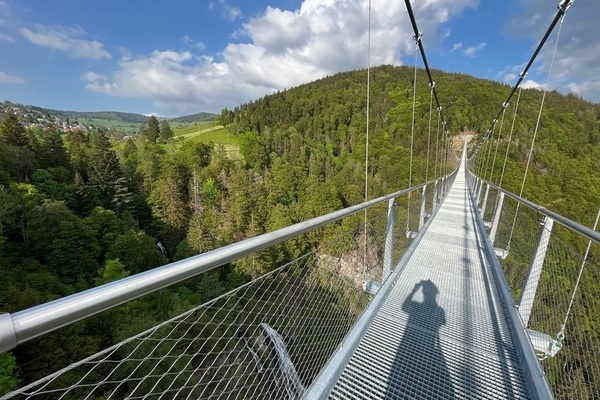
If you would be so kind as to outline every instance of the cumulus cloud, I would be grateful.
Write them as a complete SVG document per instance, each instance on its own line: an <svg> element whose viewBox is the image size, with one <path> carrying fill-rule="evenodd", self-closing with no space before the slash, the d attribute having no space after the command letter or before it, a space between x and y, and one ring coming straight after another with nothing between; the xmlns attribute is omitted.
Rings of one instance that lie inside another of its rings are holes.
<svg viewBox="0 0 600 400"><path fill-rule="evenodd" d="M567 12L563 24L549 83L549 89L556 89L560 91L572 91L585 98L600 103L600 62L600 45L598 41L600 31L597 19L600 14L600 2L592 0L578 2L576 0L573 5ZM548 27L556 11L555 4L550 4L545 0L518 0L519 10L509 18L505 26L508 35L518 38L529 38L536 46ZM545 81L548 76L558 25L540 55L532 73L537 80Z"/></svg>
<svg viewBox="0 0 600 400"><path fill-rule="evenodd" d="M304 0L299 9L291 11L268 6L259 16L248 19L234 35L241 40L231 42L217 55L211 57L186 51L156 50L147 55L123 56L118 62L118 69L107 77L88 75L84 76L88 90L115 96L151 98L160 112L173 114L208 109L217 112L221 106L231 107L275 91L294 86L342 71L365 68L367 63L368 12L367 3L350 0ZM404 3L373 0L371 28L371 65L401 64L402 57L415 52L415 43ZM438 32L444 29L443 24L466 8L476 6L476 0L431 0L414 4L414 10L427 49L439 47L444 36ZM221 0L210 3L209 8L223 7L228 4Z"/></svg>
<svg viewBox="0 0 600 400"><path fill-rule="evenodd" d="M521 84L521 87L524 89L536 89L540 90L544 89L544 87L545 85L539 83L533 80L529 79L525 79Z"/></svg>
<svg viewBox="0 0 600 400"><path fill-rule="evenodd" d="M35 25L35 31L28 28L21 28L20 32L27 40L36 45L50 48L62 51L76 58L85 58L97 60L105 58L110 59L111 57L110 53L105 49L103 44L95 40L91 40L81 39L86 34L81 28L69 28L61 26L50 27L42 25Z"/></svg>
<svg viewBox="0 0 600 400"><path fill-rule="evenodd" d="M474 57L476 54L477 53L485 48L487 44L486 45L485 41L474 46L469 47L464 50L464 55L468 56L469 57Z"/></svg>
<svg viewBox="0 0 600 400"><path fill-rule="evenodd" d="M25 79L24 78L19 76L11 75L2 71L0 71L0 82L8 83L13 84L21 84L25 83Z"/></svg>

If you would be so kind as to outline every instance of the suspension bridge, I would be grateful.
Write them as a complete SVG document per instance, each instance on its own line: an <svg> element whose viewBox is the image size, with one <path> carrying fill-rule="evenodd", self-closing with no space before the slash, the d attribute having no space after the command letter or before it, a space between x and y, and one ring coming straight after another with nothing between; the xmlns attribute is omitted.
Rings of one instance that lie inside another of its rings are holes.
<svg viewBox="0 0 600 400"><path fill-rule="evenodd" d="M322 216L13 314L0 314L0 351L9 351L24 342L129 301L209 271L234 260L255 255L285 241L344 221L347 228L340 236L254 280L3 396L2 399L23 398L106 399L176 398L399 399L509 398L513 399L600 398L600 363L593 351L600 349L598 334L580 328L600 323L591 301L599 295L584 283L599 281L600 270L588 255L599 252L600 236L595 227L588 228L523 198L502 188L502 175L496 185L491 172L496 161L501 133L494 137L498 120L501 130L508 104L549 35L572 3L563 0L549 29L480 144L469 156L466 138L456 156L448 137L433 151L436 161L444 156L456 168L427 182ZM446 125L410 2L406 1L417 44L426 68L441 125L447 135Z"/></svg>

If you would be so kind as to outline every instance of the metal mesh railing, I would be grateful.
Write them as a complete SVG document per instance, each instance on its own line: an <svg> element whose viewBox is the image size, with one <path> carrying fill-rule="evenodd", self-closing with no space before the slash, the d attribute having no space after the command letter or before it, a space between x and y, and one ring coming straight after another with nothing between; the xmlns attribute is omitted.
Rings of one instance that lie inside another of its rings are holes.
<svg viewBox="0 0 600 400"><path fill-rule="evenodd" d="M299 398L322 368L368 303L370 296L363 291L365 282L381 283L382 261L385 247L388 205L383 202L368 209L366 225L360 212L306 234L310 238L334 237L316 249L241 286L57 372L6 395L1 399L24 398L53 398L70 399L169 398L237 399L244 398ZM412 241L405 233L406 195L396 198L392 265L396 265ZM416 189L411 200L410 219L418 223L422 190ZM234 262L247 264L262 257L259 251ZM428 213L432 212L432 198L430 194L426 203Z"/></svg>
<svg viewBox="0 0 600 400"><path fill-rule="evenodd" d="M600 257L600 245L592 241L588 258L584 259L589 240L572 229L555 222L549 229L545 215L523 203L519 204L517 200L509 196L505 196L499 217L494 246L516 305L521 301L527 283L531 281L536 257L541 258L541 272L534 292L533 303L525 324L535 349L538 353L549 383L557 399L600 399L600 359L597 355L600 351L600 275L599 261ZM499 191L491 186L484 219L492 223L499 198ZM485 183L479 201L481 207L486 188ZM519 309L522 316L526 307L521 303ZM545 247L547 251L540 253L539 249Z"/></svg>
<svg viewBox="0 0 600 400"><path fill-rule="evenodd" d="M65 398L221 398L225 399L248 398L285 398L288 391L301 391L304 384L308 385L340 342L368 301L368 297L356 283L356 274L360 278L362 263L345 268L343 258L355 248L341 254L340 244L359 237L358 228L347 232L324 246L243 286L167 321L19 391L17 397ZM371 231L368 239L372 246L381 248L382 238ZM379 253L369 254L369 270L380 264ZM380 214L369 222L382 219ZM278 354L282 347L286 352Z"/></svg>

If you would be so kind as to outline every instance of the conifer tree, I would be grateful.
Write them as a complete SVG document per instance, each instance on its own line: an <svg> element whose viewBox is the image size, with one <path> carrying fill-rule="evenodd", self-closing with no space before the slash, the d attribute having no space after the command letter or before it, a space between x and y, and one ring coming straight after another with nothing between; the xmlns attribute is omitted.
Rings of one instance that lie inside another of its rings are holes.
<svg viewBox="0 0 600 400"><path fill-rule="evenodd" d="M68 147L68 152L70 155L70 162L74 170L78 173L84 181L88 179L87 165L88 159L89 137L80 130L70 131L67 135Z"/></svg>
<svg viewBox="0 0 600 400"><path fill-rule="evenodd" d="M6 120L0 125L0 139L3 144L8 145L20 146L23 147L29 144L25 130L25 128L21 125L16 116L10 114Z"/></svg>
<svg viewBox="0 0 600 400"><path fill-rule="evenodd" d="M69 156L67 152L60 134L55 129L47 129L43 131L41 147L40 162L42 168L49 168L63 166L61 167L70 168Z"/></svg>
<svg viewBox="0 0 600 400"><path fill-rule="evenodd" d="M126 198L126 188L123 184L123 176L116 152L112 149L109 141L104 131L98 130L90 135L90 145L88 167L89 182L99 188L104 194L104 203L108 208L112 202L114 208L115 206L120 207Z"/></svg>
<svg viewBox="0 0 600 400"><path fill-rule="evenodd" d="M151 143L155 143L159 137L160 133L160 128L158 120L155 116L150 116L148 120L148 125L145 132L147 138Z"/></svg>
<svg viewBox="0 0 600 400"><path fill-rule="evenodd" d="M112 150L107 136L103 130L98 130L90 135L90 139L89 162L89 166L88 170L90 182L98 186L103 190L109 190L109 187L122 175L116 153Z"/></svg>
<svg viewBox="0 0 600 400"><path fill-rule="evenodd" d="M173 131L170 126L167 120L163 120L160 124L160 141L161 143L165 143L172 138L173 138Z"/></svg>

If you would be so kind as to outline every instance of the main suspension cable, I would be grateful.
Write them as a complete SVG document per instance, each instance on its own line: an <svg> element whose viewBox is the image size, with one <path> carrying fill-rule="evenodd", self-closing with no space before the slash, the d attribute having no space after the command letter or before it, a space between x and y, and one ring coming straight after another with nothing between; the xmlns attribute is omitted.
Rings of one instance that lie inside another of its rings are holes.
<svg viewBox="0 0 600 400"><path fill-rule="evenodd" d="M405 3L409 16L413 30L415 39L421 55L423 62L429 81L429 83L432 89L438 111L440 113L440 117L444 126L446 121L444 117L442 112L442 108L440 103L435 85L431 73L427 59L422 41L422 35L418 28L414 14L411 5L410 0L405 0Z"/></svg>
<svg viewBox="0 0 600 400"><path fill-rule="evenodd" d="M558 9L551 23L527 64L523 71L519 74L519 78L513 87L504 103L509 103L517 88L519 88L521 84L524 80L528 73L530 68L552 32L557 24L565 14L568 9L572 6L574 0L561 0L557 7ZM503 108L498 113L494 120L500 118ZM486 135L489 135L491 131L491 127L487 131Z"/></svg>
<svg viewBox="0 0 600 400"><path fill-rule="evenodd" d="M528 158L519 196L522 197L525 184L529 169L538 132L541 120L541 118L549 83L552 71L555 56L562 26L562 18L561 23L559 27L551 60L550 66L549 68L547 81L544 87L542 98L533 135L531 146L530 146Z"/></svg>
<svg viewBox="0 0 600 400"><path fill-rule="evenodd" d="M558 30L552 55L548 73L548 77L545 85L535 127L530 148L527 162L519 195L519 197L522 197L532 157L538 131L541 120L541 117L551 75L554 62L555 56L564 18L561 18L561 23ZM519 209L520 202L519 201L515 214L507 247L509 250L513 235Z"/></svg>

